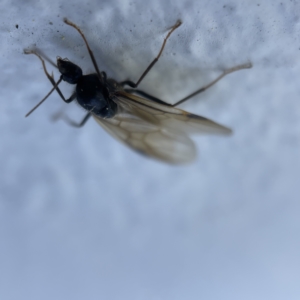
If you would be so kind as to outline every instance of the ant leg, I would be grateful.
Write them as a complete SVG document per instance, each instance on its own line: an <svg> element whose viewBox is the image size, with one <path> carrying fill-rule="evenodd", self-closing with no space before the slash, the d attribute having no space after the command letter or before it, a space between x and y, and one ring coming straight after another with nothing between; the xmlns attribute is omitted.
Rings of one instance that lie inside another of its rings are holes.
<svg viewBox="0 0 300 300"><path fill-rule="evenodd" d="M174 26L171 29L164 40L164 41L159 52L157 56L150 64L143 73L137 82L135 83L129 80L126 80L120 83L122 86L127 85L133 88L136 88L152 68L158 60L160 57L164 49L166 43L168 39L175 29L177 29L182 23L179 19Z"/></svg>
<svg viewBox="0 0 300 300"><path fill-rule="evenodd" d="M124 89L125 92L132 94L137 94L143 96L143 97L148 99L154 102L165 105L170 106L172 106L172 104L170 104L159 99L141 90L131 89Z"/></svg>
<svg viewBox="0 0 300 300"><path fill-rule="evenodd" d="M131 87L136 88L143 79L159 59L165 46L166 42L174 30L179 27L182 23L179 19L177 22L171 29L164 40L163 44L157 56L150 64L141 76L137 82L138 83L135 83L129 80L124 81L119 84L123 85L121 86L128 85ZM64 18L64 22L68 25L71 26L77 30L82 37L85 43L96 71L100 81L102 82L103 80L102 75L103 75L99 70L98 66L92 51L90 48L88 43L83 33L79 27L77 25L70 21L66 18Z"/></svg>
<svg viewBox="0 0 300 300"><path fill-rule="evenodd" d="M205 86L189 95L173 104L171 105L174 107L182 103L200 93L203 92L212 86L220 80L227 75L236 71L244 69L248 69L252 67L252 65L251 63L248 63L240 65L224 70L222 74L220 75L214 80Z"/></svg>
<svg viewBox="0 0 300 300"><path fill-rule="evenodd" d="M92 61L93 64L96 70L98 77L101 83L103 80L101 72L100 72L96 61L92 51L90 48L88 43L83 33L79 27L77 25L70 21L66 18L64 18L64 22L68 25L71 26L77 30L82 37L85 43Z"/></svg>
<svg viewBox="0 0 300 300"><path fill-rule="evenodd" d="M87 121L91 116L92 114L89 112L82 120L80 123L77 123L70 119L67 115L59 113L58 113L52 117L53 121L57 121L58 119L62 119L71 126L79 128L80 127L84 126Z"/></svg>
<svg viewBox="0 0 300 300"><path fill-rule="evenodd" d="M177 106L182 103L196 95L202 92L203 92L216 83L221 79L228 74L232 73L239 70L251 68L253 64L249 63L246 63L248 64L239 65L235 67L226 70L214 80L210 83L198 90L184 98L178 101L174 104L170 104L151 95L145 92L140 90L130 89L124 89L125 92L140 95L148 99L157 103L162 104L173 107Z"/></svg>

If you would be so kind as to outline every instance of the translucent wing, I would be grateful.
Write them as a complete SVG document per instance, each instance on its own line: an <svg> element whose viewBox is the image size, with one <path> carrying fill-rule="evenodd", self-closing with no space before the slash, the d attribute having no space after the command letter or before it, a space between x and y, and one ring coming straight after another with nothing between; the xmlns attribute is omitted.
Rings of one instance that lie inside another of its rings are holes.
<svg viewBox="0 0 300 300"><path fill-rule="evenodd" d="M129 113L123 111L113 118L107 119L102 119L94 116L95 120L109 133L113 136L140 153L167 162L177 164L190 162L196 157L196 149L192 140L186 134L179 134L170 130L159 127Z"/></svg>
<svg viewBox="0 0 300 300"><path fill-rule="evenodd" d="M94 115L95 120L109 133L135 150L145 155L171 163L186 163L192 161L196 155L196 149L194 144L187 134L191 133L230 134L231 130L208 119L187 112L182 110L148 100L122 91L118 95L116 102L118 105L118 111L117 115L109 119L102 119Z"/></svg>
<svg viewBox="0 0 300 300"><path fill-rule="evenodd" d="M144 98L121 91L117 93L122 97L118 97L118 101L124 109L141 118L151 123L156 124L162 127L171 129L188 134L216 134L227 135L232 133L231 129L228 128L204 117L189 113L183 110L154 102Z"/></svg>

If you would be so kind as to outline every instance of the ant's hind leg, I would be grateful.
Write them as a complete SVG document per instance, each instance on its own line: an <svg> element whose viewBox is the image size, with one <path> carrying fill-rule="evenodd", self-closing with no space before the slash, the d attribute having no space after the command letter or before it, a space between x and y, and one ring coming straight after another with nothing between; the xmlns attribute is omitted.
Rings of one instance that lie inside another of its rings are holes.
<svg viewBox="0 0 300 300"><path fill-rule="evenodd" d="M173 107L175 107L189 99L202 92L203 92L215 84L221 79L225 76L229 74L239 70L251 68L253 64L249 63L244 64L236 66L232 68L227 69L220 75L214 80L205 86L191 94L182 99L178 101L174 104L170 104L151 95L143 91L134 89L129 89L125 88L124 91L128 93L137 94L150 100L157 103L162 104Z"/></svg>
<svg viewBox="0 0 300 300"><path fill-rule="evenodd" d="M170 104L162 100L158 99L158 98L147 93L141 90L133 89L127 89L127 87L124 91L131 94L136 94L141 96L147 99L157 103L169 106L172 106L172 104Z"/></svg>
<svg viewBox="0 0 300 300"><path fill-rule="evenodd" d="M220 75L214 80L205 86L189 95L182 99L178 101L174 104L172 106L174 107L182 103L200 93L203 92L215 84L220 80L227 75L236 71L244 69L248 69L252 67L252 65L250 62L245 64L240 65L224 70L222 74Z"/></svg>

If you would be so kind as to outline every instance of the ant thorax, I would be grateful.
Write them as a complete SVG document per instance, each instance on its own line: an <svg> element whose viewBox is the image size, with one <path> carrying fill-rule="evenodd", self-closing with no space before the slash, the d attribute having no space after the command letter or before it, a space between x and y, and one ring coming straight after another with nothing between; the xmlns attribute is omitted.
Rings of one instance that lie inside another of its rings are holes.
<svg viewBox="0 0 300 300"><path fill-rule="evenodd" d="M109 93L109 89L106 83L107 82L101 83L97 74L90 74L88 75L84 75L78 80L76 88L76 97L79 104L81 106L86 110L91 113L100 117L105 118L110 118L116 115L117 110L117 106L115 102L111 98Z"/></svg>

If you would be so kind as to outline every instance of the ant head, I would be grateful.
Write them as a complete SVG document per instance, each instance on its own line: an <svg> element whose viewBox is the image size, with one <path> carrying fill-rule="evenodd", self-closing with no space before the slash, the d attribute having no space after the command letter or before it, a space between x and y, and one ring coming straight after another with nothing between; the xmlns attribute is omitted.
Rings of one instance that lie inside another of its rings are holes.
<svg viewBox="0 0 300 300"><path fill-rule="evenodd" d="M59 71L62 75L61 79L71 84L77 84L78 80L82 77L82 71L80 67L79 67L75 64L69 61L66 58L64 59L57 57L57 66L59 70Z"/></svg>

